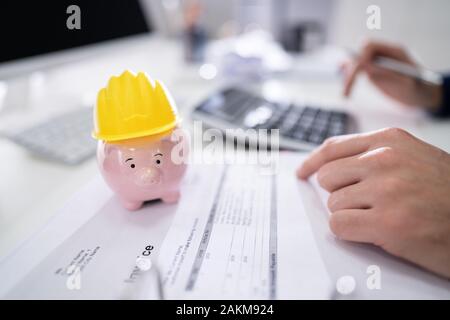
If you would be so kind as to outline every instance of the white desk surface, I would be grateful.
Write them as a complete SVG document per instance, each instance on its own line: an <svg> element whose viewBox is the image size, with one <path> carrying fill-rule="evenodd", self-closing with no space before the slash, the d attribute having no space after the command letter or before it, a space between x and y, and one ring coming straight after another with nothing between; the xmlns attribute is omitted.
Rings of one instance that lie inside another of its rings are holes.
<svg viewBox="0 0 450 320"><path fill-rule="evenodd" d="M206 95L218 85L217 80L206 81L197 76L196 67L186 65L183 61L180 43L154 36L151 40L143 41L110 54L81 61L50 71L42 98L37 97L27 115L20 118L16 115L0 118L0 129L26 122L37 117L41 118L49 115L82 105L86 100L92 103L99 88L105 85L110 75L119 73L126 69L146 71L151 76L162 80L173 94L187 125L189 126L189 111L197 100ZM72 167L54 163L36 157L4 138L0 138L0 259L46 223L68 199L72 195L97 174L97 166L94 158L78 166ZM389 126L403 127L430 143L450 152L450 122L433 120L415 112L410 112L383 97L372 88L364 78L360 79L351 100L344 100L341 95L341 83L336 79L323 80L302 78L297 80L281 81L272 81L266 85L280 87L292 100L305 99L325 104L343 106L356 115L361 132Z"/></svg>

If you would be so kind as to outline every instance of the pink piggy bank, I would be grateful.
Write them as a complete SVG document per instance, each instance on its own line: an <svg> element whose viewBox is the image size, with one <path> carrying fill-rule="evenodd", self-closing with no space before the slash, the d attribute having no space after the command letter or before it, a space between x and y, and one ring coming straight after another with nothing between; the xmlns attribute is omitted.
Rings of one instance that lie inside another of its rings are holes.
<svg viewBox="0 0 450 320"><path fill-rule="evenodd" d="M187 155L188 147L185 132L179 127L169 133L131 139L115 142L98 141L97 158L101 173L109 186L118 196L123 206L130 211L140 209L145 201L161 198L163 202L170 203L177 202L180 196L180 183L187 167L184 160Z"/></svg>

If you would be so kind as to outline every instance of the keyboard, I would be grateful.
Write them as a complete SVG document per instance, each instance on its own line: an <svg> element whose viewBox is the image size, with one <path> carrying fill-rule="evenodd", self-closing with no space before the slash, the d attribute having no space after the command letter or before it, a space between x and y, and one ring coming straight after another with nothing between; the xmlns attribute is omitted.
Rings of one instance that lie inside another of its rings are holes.
<svg viewBox="0 0 450 320"><path fill-rule="evenodd" d="M92 116L92 108L79 108L79 109L54 117L44 122L17 133L6 135L10 140L24 147L37 155L45 158L55 160L70 165L76 165L95 155L97 145L96 141L91 135L93 123Z"/></svg>
<svg viewBox="0 0 450 320"><path fill-rule="evenodd" d="M293 104L270 101L248 91L232 87L222 89L208 97L195 108L192 115L193 119L203 121L206 126L224 130L232 128L255 129L279 129L280 137L280 148L286 148L296 150L310 150L323 142L326 138L353 132L354 128L350 115L345 112L332 110L326 110L317 106Z"/></svg>

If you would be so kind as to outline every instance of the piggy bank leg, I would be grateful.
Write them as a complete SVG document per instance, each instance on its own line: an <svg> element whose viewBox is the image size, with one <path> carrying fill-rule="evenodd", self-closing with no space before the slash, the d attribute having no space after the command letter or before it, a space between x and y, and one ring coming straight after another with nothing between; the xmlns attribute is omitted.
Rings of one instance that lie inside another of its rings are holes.
<svg viewBox="0 0 450 320"><path fill-rule="evenodd" d="M180 193L177 189L177 191L171 192L166 194L161 198L164 203L174 203L178 202L178 201L180 197Z"/></svg>
<svg viewBox="0 0 450 320"><path fill-rule="evenodd" d="M134 211L139 209L142 207L143 203L143 202L130 201L128 200L121 199L121 204L122 202L123 207L130 211Z"/></svg>

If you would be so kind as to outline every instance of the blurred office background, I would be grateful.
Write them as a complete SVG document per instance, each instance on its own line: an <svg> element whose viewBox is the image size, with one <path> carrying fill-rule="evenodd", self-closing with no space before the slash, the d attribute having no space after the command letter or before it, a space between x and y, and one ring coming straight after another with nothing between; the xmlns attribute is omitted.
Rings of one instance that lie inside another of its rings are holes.
<svg viewBox="0 0 450 320"><path fill-rule="evenodd" d="M376 121L378 114L389 102L368 86L366 91L357 90L349 101L341 97L341 85L337 72L347 49L357 50L365 38L383 39L408 47L422 65L437 71L450 70L450 0L159 0L72 0L55 2L35 1L28 4L15 1L2 1L0 5L0 37L2 45L0 56L0 256L42 224L74 193L98 173L95 161L95 141L90 138L92 108L98 90L105 85L109 77L128 69L147 72L150 76L164 81L176 100L187 127L190 122L190 112L197 102L226 81L265 85L281 98L288 96L294 100L307 99L318 101L326 105L342 105L350 112L359 113L363 131L393 125L407 128L444 148L450 149L446 141L433 138L442 136L442 131L433 131L421 121L421 131L392 115L393 107L385 107L388 116ZM81 162L66 159L71 165L45 157L53 151L45 147L58 143L68 147L75 138L75 152L85 153ZM78 4L81 9L81 30L67 30L66 21L69 15L65 8L71 4ZM381 30L369 30L366 25L368 5L377 5L381 11ZM68 123L62 130L59 122ZM41 145L37 144L38 132Z"/></svg>
<svg viewBox="0 0 450 320"><path fill-rule="evenodd" d="M450 10L450 2L443 0L434 0L430 1L414 0L410 1L404 0L359 1L343 0L337 1L336 16L336 26L334 40L339 45L355 46L360 39L366 37L374 37L401 44L415 52L423 64L432 69L441 70L450 70L450 62L448 58L448 53L450 49L450 21L446 18L448 10ZM359 14L372 4L376 4L381 8L382 26L381 30L372 31L361 27L365 22L366 16Z"/></svg>
<svg viewBox="0 0 450 320"><path fill-rule="evenodd" d="M363 40L367 38L376 38L401 44L413 50L420 58L424 64L433 69L450 69L450 63L447 54L450 50L450 21L447 15L450 9L450 2L443 0L393 0L361 1L345 0L236 0L227 1L203 0L204 13L201 19L210 36L216 38L224 35L226 30L232 29L238 33L258 26L273 33L278 40L283 41L283 33L291 31L297 27L317 26L323 34L323 41L330 44L357 49ZM366 9L371 5L377 5L381 10L381 30L369 30L366 26L367 16ZM167 13L179 12L182 6L183 0L161 0L161 6L167 9ZM171 21L167 27L171 35L176 34L181 23L170 19Z"/></svg>
<svg viewBox="0 0 450 320"><path fill-rule="evenodd" d="M0 98L8 99L0 110L6 112L8 105L24 105L24 91L16 85L18 79L34 75L35 83L43 83L43 76L50 73L45 71L55 70L54 66L96 55L112 55L124 48L111 47L112 40L125 40L136 34L145 33L130 9L122 19L116 19L121 23L108 25L119 6L128 7L139 6L146 21L151 36L163 37L172 41L173 46L169 54L181 58L174 62L212 62L217 70L204 68L203 73L208 78L223 67L233 67L239 60L242 50L236 52L236 41L216 41L222 39L236 39L237 36L257 30L264 30L267 34L253 32L253 37L244 38L239 45L244 44L244 54L275 63L275 71L290 71L292 61L285 61L293 56L299 57L319 50L326 46L336 49L348 49L357 50L366 38L384 39L408 47L423 65L434 70L450 69L448 54L450 50L450 23L447 17L450 7L450 2L443 0L394 0L362 1L340 0L235 0L226 1L204 0L183 0L95 1L101 5L80 1L59 1L58 6L51 4L53 10L46 10L48 6L38 2L19 12L17 2L3 1L2 20L0 34L3 38L3 51L0 62ZM71 3L80 5L85 30L64 33L57 28L46 30L46 34L37 34L43 21L58 21L60 28L65 28L65 20L68 15L62 10ZM381 11L381 30L369 30L366 25L367 16L366 9L371 5L377 5ZM124 57L113 72L124 66L133 67L133 59ZM164 72L145 70L157 77L169 78L170 71ZM88 5L99 10L99 17L94 18L89 15ZM63 55L44 55L72 47L78 50L65 50ZM323 63L335 64L339 56L334 56ZM148 51L148 61L154 60L157 54ZM42 37L46 42L41 48L38 44ZM8 94L13 90L23 93L17 95ZM105 30L112 25L116 26L109 33ZM319 70L320 64L310 66ZM86 16L91 19L86 27ZM228 57L230 53L238 56ZM11 49L17 46L20 50Z"/></svg>

